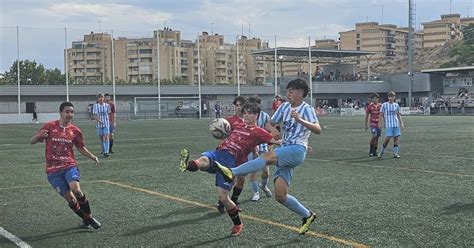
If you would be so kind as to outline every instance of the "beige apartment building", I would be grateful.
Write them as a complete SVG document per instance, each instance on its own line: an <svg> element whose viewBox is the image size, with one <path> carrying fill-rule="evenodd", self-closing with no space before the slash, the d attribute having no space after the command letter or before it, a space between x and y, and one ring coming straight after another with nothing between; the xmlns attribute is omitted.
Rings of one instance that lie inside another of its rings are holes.
<svg viewBox="0 0 474 248"><path fill-rule="evenodd" d="M197 42L182 40L180 31L167 28L155 32L152 38L131 39L124 37L119 37L114 40L115 61L115 80L120 83L149 83L158 81L158 55L160 61L159 66L160 78L163 83L173 83L194 84L198 82L198 51ZM205 84L236 84L239 78L241 84L263 84L269 69L268 63L257 60L249 53L256 49L268 48L268 44L257 38L248 39L244 35L238 39L239 53L239 77L237 77L237 45L224 43L224 36L216 34L210 35L205 31L198 37L199 45L201 73L201 82ZM84 40L73 42L71 48L67 50L67 60L68 70L72 83L108 83L112 81L112 40L110 35L105 33L84 35ZM159 54L156 48L159 40Z"/></svg>
<svg viewBox="0 0 474 248"><path fill-rule="evenodd" d="M408 38L409 28L400 28L395 25L389 24L385 24L381 25L377 22L364 22L355 24L355 30L340 32L340 50L356 50L376 52L378 53L370 60L373 61L391 59L400 56L406 56L408 52ZM419 49L423 47L423 33L416 31L414 39L414 49Z"/></svg>
<svg viewBox="0 0 474 248"><path fill-rule="evenodd" d="M454 40L462 40L462 28L470 24L474 24L474 18L461 18L459 14L447 14L445 15L441 15L441 19L429 22L422 23L423 27L424 35L424 48L431 48L444 45L447 42Z"/></svg>

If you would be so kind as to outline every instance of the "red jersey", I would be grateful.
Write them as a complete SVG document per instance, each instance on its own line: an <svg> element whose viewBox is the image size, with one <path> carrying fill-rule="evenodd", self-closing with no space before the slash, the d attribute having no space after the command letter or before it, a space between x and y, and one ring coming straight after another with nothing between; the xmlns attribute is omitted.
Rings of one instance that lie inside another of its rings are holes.
<svg viewBox="0 0 474 248"><path fill-rule="evenodd" d="M113 102L109 101L108 103L110 107L111 111L109 114L109 121L111 124L114 123L115 106Z"/></svg>
<svg viewBox="0 0 474 248"><path fill-rule="evenodd" d="M370 117L370 127L376 128L378 127L380 110L381 109L381 105L380 103L374 104L375 103L370 103L366 110L366 115L367 113Z"/></svg>
<svg viewBox="0 0 474 248"><path fill-rule="evenodd" d="M83 137L80 129L74 125L69 123L67 127L61 127L58 120L50 122L43 125L41 129L48 130L48 136L45 141L46 143L45 155L46 159L46 173L50 174L73 166L77 165L73 149L73 145L79 148L84 147Z"/></svg>
<svg viewBox="0 0 474 248"><path fill-rule="evenodd" d="M274 113L277 109L278 109L283 102L284 101L278 100L274 101L273 101L272 105L272 109Z"/></svg>
<svg viewBox="0 0 474 248"><path fill-rule="evenodd" d="M243 124L236 123L233 127L232 131L229 137L222 142L218 147L217 150L227 150L236 160L236 164L239 165L247 161L248 154L255 150L256 146L263 143L270 143L273 137L270 133L263 129L259 127L255 126L250 126Z"/></svg>
<svg viewBox="0 0 474 248"><path fill-rule="evenodd" d="M232 131L234 129L234 125L237 124L244 124L244 122L243 118L242 118L237 115L234 115L226 117L226 119L229 123L231 126Z"/></svg>

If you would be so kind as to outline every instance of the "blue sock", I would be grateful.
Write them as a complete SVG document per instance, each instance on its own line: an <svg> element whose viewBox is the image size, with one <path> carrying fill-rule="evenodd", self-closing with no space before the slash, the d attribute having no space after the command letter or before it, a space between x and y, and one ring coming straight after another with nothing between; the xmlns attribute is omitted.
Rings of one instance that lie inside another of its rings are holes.
<svg viewBox="0 0 474 248"><path fill-rule="evenodd" d="M386 147L384 146L382 146L381 151L380 153L383 154Z"/></svg>
<svg viewBox="0 0 474 248"><path fill-rule="evenodd" d="M399 146L397 145L398 146L394 146L392 152L395 154L399 154Z"/></svg>
<svg viewBox="0 0 474 248"><path fill-rule="evenodd" d="M109 150L109 141L107 140L103 140L103 149L105 154L108 154Z"/></svg>
<svg viewBox="0 0 474 248"><path fill-rule="evenodd" d="M309 210L302 205L296 198L290 195L287 195L287 200L282 204L285 206L289 209L291 210L302 217L303 218L307 218L311 214Z"/></svg>
<svg viewBox="0 0 474 248"><path fill-rule="evenodd" d="M101 146L102 152L103 154L105 150L105 146L103 145L105 145L104 140L101 140Z"/></svg>
<svg viewBox="0 0 474 248"><path fill-rule="evenodd" d="M252 182L251 183L251 187L252 193L258 193L259 191L258 182L256 181Z"/></svg>
<svg viewBox="0 0 474 248"><path fill-rule="evenodd" d="M257 159L249 161L243 164L238 167L234 168L231 169L234 175L237 176L244 176L250 173L259 171L263 169L265 167L266 163L266 162L263 158L259 157Z"/></svg>

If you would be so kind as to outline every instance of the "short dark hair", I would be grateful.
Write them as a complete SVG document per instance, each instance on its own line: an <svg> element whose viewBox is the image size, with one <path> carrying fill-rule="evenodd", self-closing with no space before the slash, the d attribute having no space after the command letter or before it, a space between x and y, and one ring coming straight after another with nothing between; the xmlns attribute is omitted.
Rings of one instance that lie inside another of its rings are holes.
<svg viewBox="0 0 474 248"><path fill-rule="evenodd" d="M380 98L380 95L378 93L374 93L370 95L370 98Z"/></svg>
<svg viewBox="0 0 474 248"><path fill-rule="evenodd" d="M74 105L70 102L63 102L60 106L59 108L60 112L63 112L64 108L67 107L73 107L74 109Z"/></svg>
<svg viewBox="0 0 474 248"><path fill-rule="evenodd" d="M396 96L396 93L393 91L389 91L388 94L388 96Z"/></svg>
<svg viewBox="0 0 474 248"><path fill-rule="evenodd" d="M109 93L105 93L104 96L105 97L107 97L111 95Z"/></svg>
<svg viewBox="0 0 474 248"><path fill-rule="evenodd" d="M247 102L242 108L241 112L243 113L248 112L254 114L259 114L261 110L261 109L257 103L255 102Z"/></svg>
<svg viewBox="0 0 474 248"><path fill-rule="evenodd" d="M258 95L254 95L254 96L249 97L248 102L252 103L255 102L259 104L261 104L262 100Z"/></svg>
<svg viewBox="0 0 474 248"><path fill-rule="evenodd" d="M286 88L287 89L300 89L304 90L304 93L303 97L306 97L308 93L310 90L308 85L305 80L303 80L298 78L289 82Z"/></svg>
<svg viewBox="0 0 474 248"><path fill-rule="evenodd" d="M100 98L101 96L105 96L104 95L101 91L100 93L98 93L97 97Z"/></svg>
<svg viewBox="0 0 474 248"><path fill-rule="evenodd" d="M233 101L233 105L235 105L238 103L236 102L241 102L242 105L245 105L247 102L247 98L243 96L238 96L236 97L235 97Z"/></svg>

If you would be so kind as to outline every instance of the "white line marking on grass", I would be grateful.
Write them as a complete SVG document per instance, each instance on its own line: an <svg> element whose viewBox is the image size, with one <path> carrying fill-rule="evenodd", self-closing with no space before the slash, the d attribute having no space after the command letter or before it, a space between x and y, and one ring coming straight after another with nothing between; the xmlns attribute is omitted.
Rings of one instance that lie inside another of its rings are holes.
<svg viewBox="0 0 474 248"><path fill-rule="evenodd" d="M188 200L154 191L149 190L141 188L135 187L121 183L105 180L102 182L109 184L125 188L136 191L142 192L160 197L169 200L171 200L196 206L212 210L217 211L215 207L194 201ZM353 241L344 239L329 235L312 231L310 231L305 234L306 235L312 236L328 240L342 244L354 247L368 247L367 245ZM273 226L284 228L293 231L298 232L300 228L259 218L244 214L240 214L241 218L247 219L266 224Z"/></svg>
<svg viewBox="0 0 474 248"><path fill-rule="evenodd" d="M24 248L31 248L31 246L25 242L23 241L19 238L11 233L7 231L2 227L0 225L0 236L3 236L9 240L14 243L19 247Z"/></svg>
<svg viewBox="0 0 474 248"><path fill-rule="evenodd" d="M341 164L349 164L362 166L376 168L389 169L396 170L409 171L425 173L443 175L451 176L466 177L474 177L474 175L457 173L451 172L447 172L435 171L416 169L411 168L393 167L389 166L375 165L360 163L349 162L339 161L329 160L323 159L307 158L307 160L321 161L326 162Z"/></svg>

